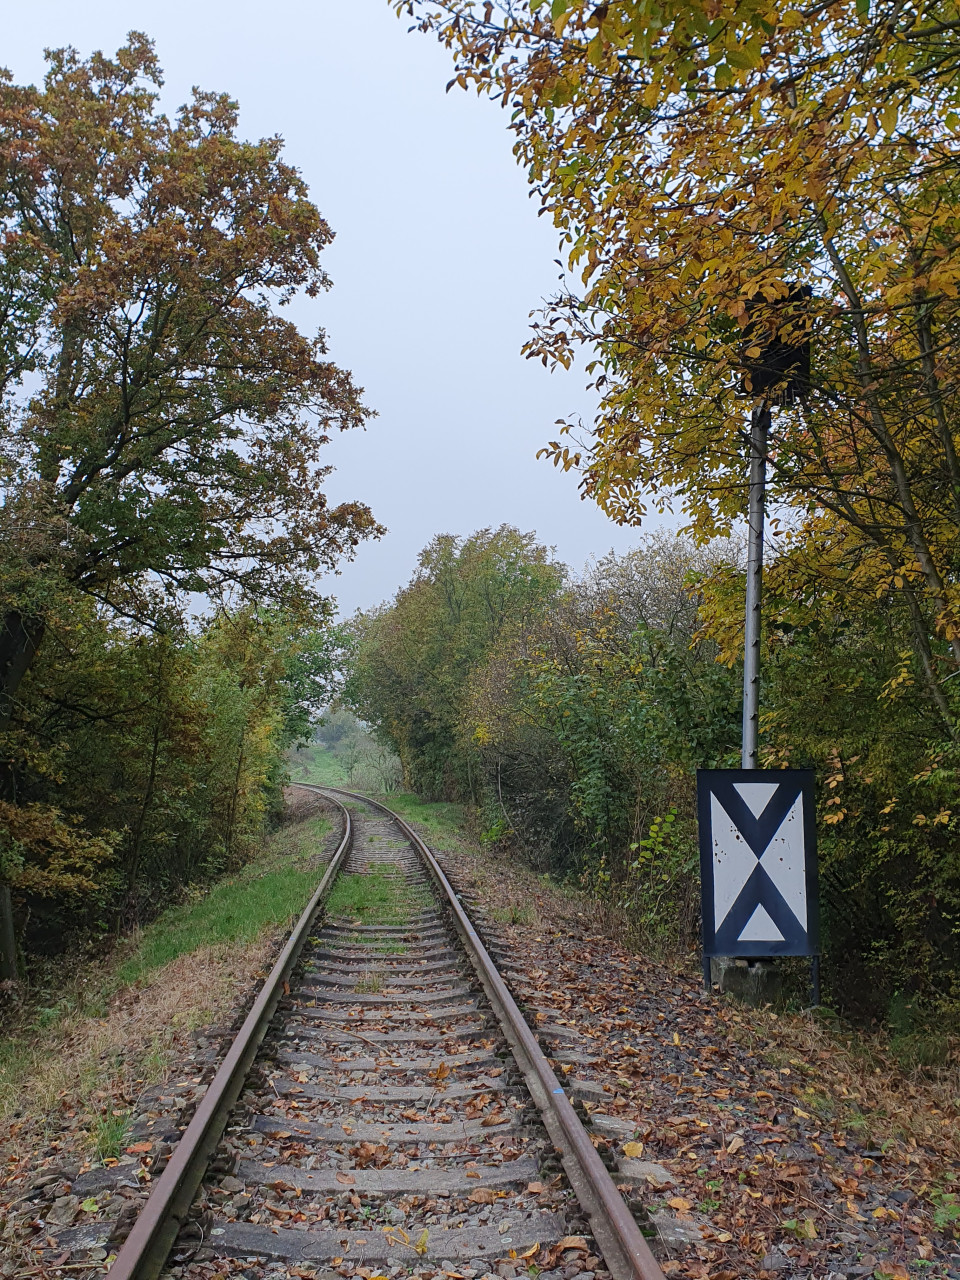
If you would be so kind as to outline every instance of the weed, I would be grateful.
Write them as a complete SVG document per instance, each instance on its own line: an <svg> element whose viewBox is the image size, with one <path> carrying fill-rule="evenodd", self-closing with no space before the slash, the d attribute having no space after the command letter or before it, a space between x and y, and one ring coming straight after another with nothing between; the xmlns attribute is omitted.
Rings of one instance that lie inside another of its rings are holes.
<svg viewBox="0 0 960 1280"><path fill-rule="evenodd" d="M61 1020L65 1010L63 1005L59 1004L52 1006L38 1009L35 1016L35 1025L39 1028L44 1028L54 1025Z"/></svg>
<svg viewBox="0 0 960 1280"><path fill-rule="evenodd" d="M721 1207L721 1203L719 1200L711 1199L705 1199L699 1203L698 1207L701 1212L708 1214L715 1211Z"/></svg>
<svg viewBox="0 0 960 1280"><path fill-rule="evenodd" d="M370 993L375 993L382 990L385 982L385 975L381 972L373 972L362 977L355 985L354 990L357 994Z"/></svg>
<svg viewBox="0 0 960 1280"><path fill-rule="evenodd" d="M130 1129L130 1112L111 1112L98 1118L90 1134L90 1141L98 1160L118 1159L127 1143Z"/></svg>
<svg viewBox="0 0 960 1280"><path fill-rule="evenodd" d="M782 1227L797 1236L799 1240L816 1238L817 1234L815 1223L812 1218L806 1218L802 1219L792 1219L782 1222Z"/></svg>
<svg viewBox="0 0 960 1280"><path fill-rule="evenodd" d="M936 1191L931 1194L931 1199L934 1205L934 1224L938 1231L954 1230L960 1219L960 1199L955 1192Z"/></svg>
<svg viewBox="0 0 960 1280"><path fill-rule="evenodd" d="M514 903L508 908L502 908L494 909L491 913L493 918L503 923L518 924L538 924L538 916L535 908L528 904L520 904Z"/></svg>
<svg viewBox="0 0 960 1280"><path fill-rule="evenodd" d="M490 828L480 834L479 838L481 845L486 845L495 844L501 841L508 839L513 833L512 829L507 821L503 817L499 817Z"/></svg>

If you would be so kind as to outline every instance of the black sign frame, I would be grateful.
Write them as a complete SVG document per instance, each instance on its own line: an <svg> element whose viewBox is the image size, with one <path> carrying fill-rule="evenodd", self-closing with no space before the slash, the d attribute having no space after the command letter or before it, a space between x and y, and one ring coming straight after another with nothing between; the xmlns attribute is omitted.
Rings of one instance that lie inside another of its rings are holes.
<svg viewBox="0 0 960 1280"><path fill-rule="evenodd" d="M816 956L820 955L817 848L816 843L815 776L813 770L738 770L697 770L697 797L701 876L702 936L704 957L731 956L750 958L782 956ZM807 920L805 930L759 861L799 795L802 799L805 895ZM719 927L715 923L714 851L711 797L714 796L757 859L757 868L747 879ZM781 940L746 941L738 935L758 905L763 907L782 935ZM780 788L757 819L735 789L736 783L778 783Z"/></svg>

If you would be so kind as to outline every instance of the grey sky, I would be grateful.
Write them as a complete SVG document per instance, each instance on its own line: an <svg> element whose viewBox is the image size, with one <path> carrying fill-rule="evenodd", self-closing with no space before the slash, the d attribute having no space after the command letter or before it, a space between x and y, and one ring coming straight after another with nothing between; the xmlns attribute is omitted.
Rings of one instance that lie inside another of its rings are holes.
<svg viewBox="0 0 960 1280"><path fill-rule="evenodd" d="M447 52L397 19L384 0L88 0L35 0L8 18L0 60L23 82L43 76L42 48L72 43L85 55L96 47L112 53L133 27L153 36L166 77L165 106L178 106L193 85L228 92L240 101L242 130L247 137L278 133L286 139L288 159L303 170L314 199L338 235L325 260L335 288L318 301L297 307L304 328L326 327L334 359L352 370L379 416L366 431L341 437L328 450L337 471L329 486L332 497L366 500L390 532L328 584L346 612L378 603L409 578L419 548L437 532L463 533L505 521L535 531L576 569L590 556L636 543L637 531L619 529L578 496L575 480L534 459L559 416L592 408L581 373L551 374L520 356L529 313L554 287L558 274L555 232L537 213L512 153L504 112L487 100L443 90L452 70Z"/></svg>

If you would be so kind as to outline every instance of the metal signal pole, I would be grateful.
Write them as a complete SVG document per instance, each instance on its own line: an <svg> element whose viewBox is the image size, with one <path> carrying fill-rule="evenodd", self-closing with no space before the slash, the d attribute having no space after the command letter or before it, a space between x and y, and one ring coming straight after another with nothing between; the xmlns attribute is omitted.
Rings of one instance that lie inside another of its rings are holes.
<svg viewBox="0 0 960 1280"><path fill-rule="evenodd" d="M748 555L747 568L742 736L742 769L758 768L758 746L761 633L761 611L766 465L771 419L769 406L765 403L762 408L753 410L751 421L749 497L748 506Z"/></svg>

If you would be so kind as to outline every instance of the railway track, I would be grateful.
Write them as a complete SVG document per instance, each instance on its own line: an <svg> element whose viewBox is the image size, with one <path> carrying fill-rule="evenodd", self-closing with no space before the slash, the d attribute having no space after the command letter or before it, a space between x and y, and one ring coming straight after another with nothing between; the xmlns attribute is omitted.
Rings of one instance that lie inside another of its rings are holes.
<svg viewBox="0 0 960 1280"><path fill-rule="evenodd" d="M659 1265L458 899L429 849L401 818L364 797L311 787L339 807L345 834L321 882L109 1272L110 1280L154 1280L159 1275L206 1276L219 1259L228 1274L247 1264L279 1274L390 1276L504 1277L547 1272L553 1280L664 1280Z"/></svg>

